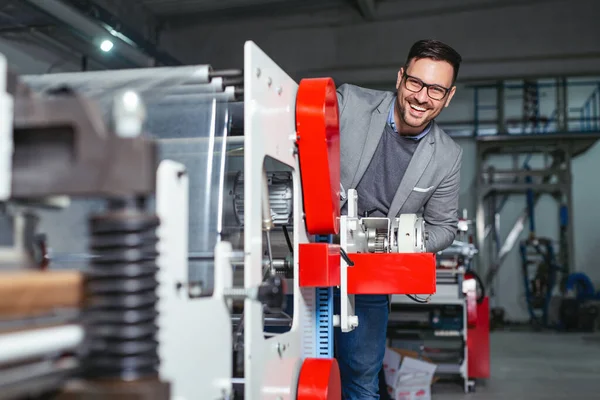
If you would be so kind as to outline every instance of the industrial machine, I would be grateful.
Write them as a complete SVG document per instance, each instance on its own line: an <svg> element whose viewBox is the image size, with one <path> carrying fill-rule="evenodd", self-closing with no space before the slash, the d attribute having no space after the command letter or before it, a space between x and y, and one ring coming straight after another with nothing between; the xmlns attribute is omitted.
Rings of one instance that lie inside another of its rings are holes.
<svg viewBox="0 0 600 400"><path fill-rule="evenodd" d="M401 295L436 293L435 254L425 253L426 225L418 215L403 215L395 219L357 218L355 191L349 191L349 215L340 216L340 143L336 92L332 79L306 79L297 84L252 42L245 43L243 70L213 70L209 65L16 77L6 69L6 60L0 57L0 199L8 215L36 214L40 208L63 214L71 229L60 229L59 239L49 229L44 239L19 247L20 257L0 260L0 399L40 395L62 399L130 398L149 399L341 399L339 370L333 355L333 328L349 333L361 323L353 312L354 294L377 293ZM67 242L85 248L83 269L61 269L61 255L48 249ZM333 288L340 288L340 314L333 314ZM96 201L87 207L70 208L80 199ZM70 232L85 223L86 236Z"/></svg>
<svg viewBox="0 0 600 400"><path fill-rule="evenodd" d="M444 380L457 378L462 382L464 391L469 392L475 390L476 380L489 378L490 370L489 326L489 304L482 282L472 268L473 257L479 252L468 240L467 233L469 225L467 218L459 219L457 239L447 248L436 255L436 294L430 297L425 304L416 304L403 296L393 296L388 326L388 336L389 346L413 352L436 364L436 378Z"/></svg>

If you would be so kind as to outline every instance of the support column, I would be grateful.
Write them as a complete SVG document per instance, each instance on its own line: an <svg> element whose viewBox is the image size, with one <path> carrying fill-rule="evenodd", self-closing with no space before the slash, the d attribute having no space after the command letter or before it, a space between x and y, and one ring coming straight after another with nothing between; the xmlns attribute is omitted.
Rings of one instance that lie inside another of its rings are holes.
<svg viewBox="0 0 600 400"><path fill-rule="evenodd" d="M504 81L498 81L496 88L497 92L496 95L497 117L497 126L498 134L503 134L507 133L506 125L505 110L505 98Z"/></svg>
<svg viewBox="0 0 600 400"><path fill-rule="evenodd" d="M556 124L558 132L568 132L568 110L567 91L566 78L562 77L556 79Z"/></svg>
<svg viewBox="0 0 600 400"><path fill-rule="evenodd" d="M564 183L563 181L567 210L567 249L568 253L566 259L568 263L568 273L577 271L578 269L575 263L575 252L573 214L572 176L572 170L571 165L572 157L571 144L570 147L565 153L565 162Z"/></svg>

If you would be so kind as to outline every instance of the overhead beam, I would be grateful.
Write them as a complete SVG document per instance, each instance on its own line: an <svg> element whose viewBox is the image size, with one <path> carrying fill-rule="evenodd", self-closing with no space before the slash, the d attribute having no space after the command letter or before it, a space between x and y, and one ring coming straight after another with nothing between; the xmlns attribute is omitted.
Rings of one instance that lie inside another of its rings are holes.
<svg viewBox="0 0 600 400"><path fill-rule="evenodd" d="M160 21L141 1L132 0L63 0L82 12L114 27L124 27L129 31L135 31L137 36L142 36L145 41L156 44L160 29Z"/></svg>
<svg viewBox="0 0 600 400"><path fill-rule="evenodd" d="M358 8L359 8L361 15L367 20L373 21L376 17L375 0L356 0Z"/></svg>

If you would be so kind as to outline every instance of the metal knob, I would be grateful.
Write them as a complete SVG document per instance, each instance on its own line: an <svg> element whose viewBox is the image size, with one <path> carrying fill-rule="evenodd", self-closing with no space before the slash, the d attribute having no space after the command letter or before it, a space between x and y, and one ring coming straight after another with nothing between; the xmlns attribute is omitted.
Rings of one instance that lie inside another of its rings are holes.
<svg viewBox="0 0 600 400"><path fill-rule="evenodd" d="M281 312L286 306L286 281L279 276L269 276L259 288L258 291L257 300L264 304L269 311L273 313Z"/></svg>

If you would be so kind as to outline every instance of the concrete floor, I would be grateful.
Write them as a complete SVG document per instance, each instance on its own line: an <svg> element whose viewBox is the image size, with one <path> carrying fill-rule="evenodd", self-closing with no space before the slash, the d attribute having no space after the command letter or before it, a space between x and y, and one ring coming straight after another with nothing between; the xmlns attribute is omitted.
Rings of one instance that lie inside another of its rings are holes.
<svg viewBox="0 0 600 400"><path fill-rule="evenodd" d="M478 382L475 393L463 394L459 385L445 384L434 384L432 400L563 400L600 400L600 335L521 332L494 332L491 337L491 378L483 384Z"/></svg>

